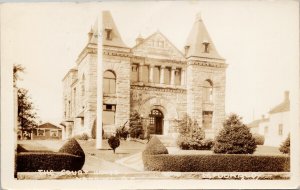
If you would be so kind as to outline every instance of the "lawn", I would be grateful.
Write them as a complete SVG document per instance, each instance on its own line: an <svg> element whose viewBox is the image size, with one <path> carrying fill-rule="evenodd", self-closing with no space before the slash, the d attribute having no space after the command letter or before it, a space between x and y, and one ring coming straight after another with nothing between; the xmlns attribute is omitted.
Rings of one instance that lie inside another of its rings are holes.
<svg viewBox="0 0 300 190"><path fill-rule="evenodd" d="M93 139L91 139L87 141L83 140L78 140L79 143L83 149L86 155L91 156L95 156L102 159L112 162L122 158L127 157L142 151L143 150L145 146L147 141L139 140L120 140L120 146L116 149L116 153L114 154L112 149L109 146L107 140L103 140L102 143L102 149L98 150L97 148L96 150L96 141Z"/></svg>

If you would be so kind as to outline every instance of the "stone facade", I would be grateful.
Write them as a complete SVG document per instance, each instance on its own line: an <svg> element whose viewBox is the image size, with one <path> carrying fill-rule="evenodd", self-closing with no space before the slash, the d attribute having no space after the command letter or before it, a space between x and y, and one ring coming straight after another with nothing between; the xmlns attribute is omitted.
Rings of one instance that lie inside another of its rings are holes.
<svg viewBox="0 0 300 190"><path fill-rule="evenodd" d="M161 32L156 32L147 38L137 37L135 46L130 48L125 45L109 12L103 12L102 45L103 54L101 64L103 64L103 128L106 133L113 133L117 127L124 125L129 119L130 113L137 111L142 115L144 125L154 134L172 135L177 133L177 120L187 114L198 122L199 126L205 128L208 137L212 137L221 126L225 117L225 99L226 65L224 59L218 54L201 18L197 17L186 44L184 53L180 52ZM79 56L75 68L71 69L63 79L64 90L63 94L64 100L64 109L63 122L67 129L67 134L73 135L85 132L91 135L91 129L95 122L97 108L101 108L97 103L97 55L97 35L98 29L95 25L88 34L88 43Z"/></svg>

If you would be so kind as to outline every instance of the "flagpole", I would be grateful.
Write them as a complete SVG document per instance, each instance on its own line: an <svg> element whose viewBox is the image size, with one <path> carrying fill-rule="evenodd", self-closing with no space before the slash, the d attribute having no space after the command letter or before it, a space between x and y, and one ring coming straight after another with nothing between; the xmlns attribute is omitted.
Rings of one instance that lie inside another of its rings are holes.
<svg viewBox="0 0 300 190"><path fill-rule="evenodd" d="M102 60L103 62L102 54L103 56L102 43L102 15L99 15L97 21L98 28L97 39L97 54L98 58L97 65L97 109L97 118L96 137L96 149L101 149L102 147L102 115L103 95L103 65Z"/></svg>

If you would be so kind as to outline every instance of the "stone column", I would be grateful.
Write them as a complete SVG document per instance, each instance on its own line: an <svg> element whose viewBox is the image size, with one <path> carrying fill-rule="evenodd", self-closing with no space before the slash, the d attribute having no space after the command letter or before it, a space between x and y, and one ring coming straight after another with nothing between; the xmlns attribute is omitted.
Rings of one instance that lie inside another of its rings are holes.
<svg viewBox="0 0 300 190"><path fill-rule="evenodd" d="M154 65L150 64L149 67L150 68L149 75L149 82L152 83L153 83L154 75L153 68L154 70Z"/></svg>
<svg viewBox="0 0 300 190"><path fill-rule="evenodd" d="M160 84L164 84L164 70L165 66L163 64L160 68Z"/></svg>
<svg viewBox="0 0 300 190"><path fill-rule="evenodd" d="M171 80L170 84L173 85L175 85L175 75L176 67L174 66L172 66L171 71Z"/></svg>
<svg viewBox="0 0 300 190"><path fill-rule="evenodd" d="M139 63L138 70L139 74L138 72L138 80L139 82L143 82L142 76L143 74L143 66L144 64L143 63Z"/></svg>
<svg viewBox="0 0 300 190"><path fill-rule="evenodd" d="M186 81L185 70L183 67L181 70L181 86L185 86L186 85Z"/></svg>

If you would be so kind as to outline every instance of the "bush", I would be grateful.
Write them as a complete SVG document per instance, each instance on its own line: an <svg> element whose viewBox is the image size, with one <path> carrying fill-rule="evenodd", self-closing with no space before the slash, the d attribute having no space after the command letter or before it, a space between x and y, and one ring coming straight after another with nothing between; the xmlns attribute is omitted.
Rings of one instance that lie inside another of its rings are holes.
<svg viewBox="0 0 300 190"><path fill-rule="evenodd" d="M180 133L177 139L177 144L181 149L186 150L204 150L211 149L211 145L210 147L207 146L209 146L205 140L204 142L205 135L204 131L198 126L197 122L193 121L192 120L189 116L185 115L185 117L181 120L179 121L178 125L179 133Z"/></svg>
<svg viewBox="0 0 300 190"><path fill-rule="evenodd" d="M81 169L84 163L83 161L82 163L82 159L80 156L72 155L67 153L45 152L23 152L17 154L17 172L38 172L38 170L47 170L60 171L64 170L77 171Z"/></svg>
<svg viewBox="0 0 300 190"><path fill-rule="evenodd" d="M143 154L148 155L164 154L168 154L168 151L161 141L157 138L159 137L153 136L147 144L143 152Z"/></svg>
<svg viewBox="0 0 300 190"><path fill-rule="evenodd" d="M214 153L235 154L253 154L257 146L256 145L255 140L250 132L249 128L242 123L240 117L234 114L233 114L229 116L229 117L224 123L223 129L221 130L216 138L215 143L213 149Z"/></svg>
<svg viewBox="0 0 300 190"><path fill-rule="evenodd" d="M287 156L282 155L282 156L256 155L227 154L207 155L194 154L190 155L175 155L162 154L158 155L153 155L143 156L144 168L149 171L165 171L188 172L290 172L290 158Z"/></svg>
<svg viewBox="0 0 300 190"><path fill-rule="evenodd" d="M121 127L117 128L116 133L116 137L121 138L119 139L123 138L125 141L127 139L129 132L125 127L126 126L119 126Z"/></svg>
<svg viewBox="0 0 300 190"><path fill-rule="evenodd" d="M282 143L279 149L280 151L281 152L285 154L290 154L290 135L288 135L287 139Z"/></svg>
<svg viewBox="0 0 300 190"><path fill-rule="evenodd" d="M96 139L96 133L97 125L97 121L95 118L95 120L92 127L91 134L92 139ZM104 130L102 126L102 139L105 139L103 138L104 134Z"/></svg>
<svg viewBox="0 0 300 190"><path fill-rule="evenodd" d="M129 131L130 137L135 138L139 138L144 132L142 124L142 118L138 112L136 111L135 111L130 114L130 115Z"/></svg>
<svg viewBox="0 0 300 190"><path fill-rule="evenodd" d="M79 144L76 140L75 138L70 138L72 139L68 139L66 143L60 148L58 152L62 153L66 153L78 156L82 158L83 158L83 164L85 159L85 154L83 150Z"/></svg>
<svg viewBox="0 0 300 190"><path fill-rule="evenodd" d="M17 172L36 172L39 170L49 170L58 171L65 170L76 171L81 169L84 164L85 160L85 156L84 152L76 140L73 138L67 141L60 149L58 152L21 152L17 154Z"/></svg>
<svg viewBox="0 0 300 190"><path fill-rule="evenodd" d="M76 135L73 137L78 140L88 140L89 138L88 134L87 133L84 133Z"/></svg>
<svg viewBox="0 0 300 190"><path fill-rule="evenodd" d="M111 148L112 148L114 153L115 153L115 149L118 147L119 147L120 143L120 142L119 138L115 137L116 136L112 136L108 139L108 143Z"/></svg>
<svg viewBox="0 0 300 190"><path fill-rule="evenodd" d="M259 134L254 134L253 137L255 140L256 145L263 145L264 144L264 140L265 140L264 136Z"/></svg>

